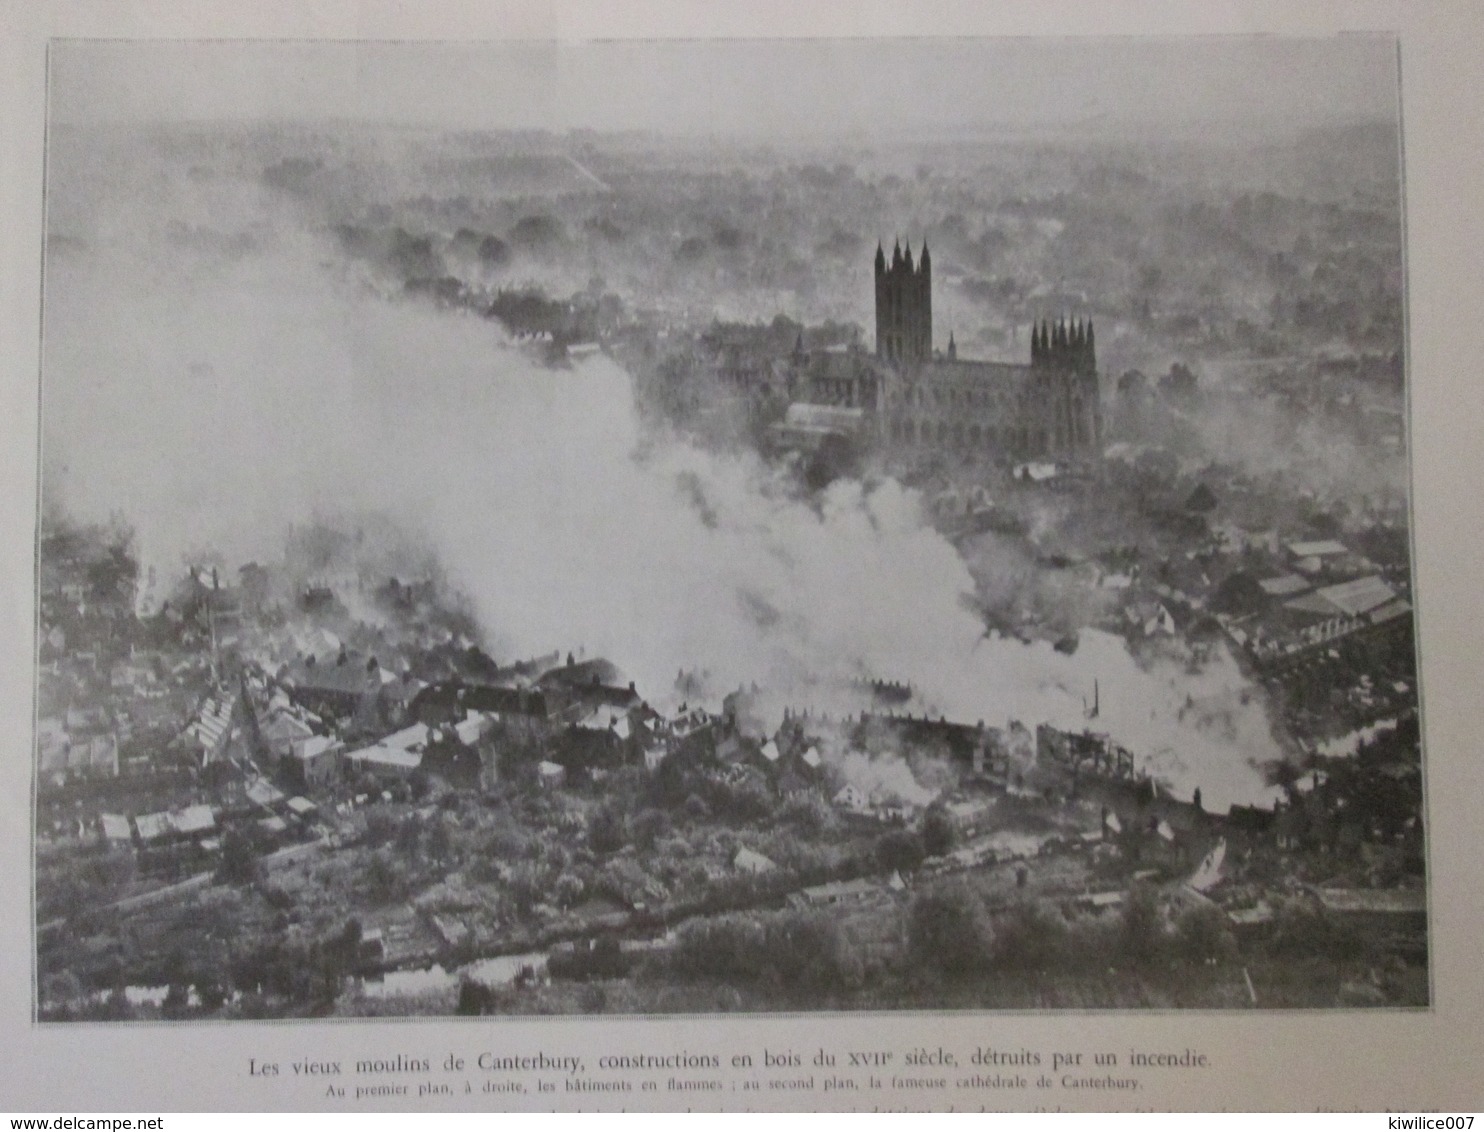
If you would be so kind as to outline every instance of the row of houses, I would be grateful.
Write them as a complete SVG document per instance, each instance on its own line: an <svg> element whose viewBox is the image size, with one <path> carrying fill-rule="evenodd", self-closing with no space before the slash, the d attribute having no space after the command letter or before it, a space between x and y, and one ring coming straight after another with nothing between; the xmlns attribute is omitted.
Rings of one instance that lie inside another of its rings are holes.
<svg viewBox="0 0 1484 1132"><path fill-rule="evenodd" d="M173 842L198 841L208 850L220 847L217 840L219 811L207 804L199 803L172 810L141 814L133 816L111 813L99 814L99 826L102 837L111 846L144 846L161 845Z"/></svg>

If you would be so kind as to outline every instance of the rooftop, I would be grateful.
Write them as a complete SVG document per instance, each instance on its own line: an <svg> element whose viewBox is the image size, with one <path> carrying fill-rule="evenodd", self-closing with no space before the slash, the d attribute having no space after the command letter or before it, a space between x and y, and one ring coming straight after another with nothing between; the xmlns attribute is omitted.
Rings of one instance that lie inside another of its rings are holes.
<svg viewBox="0 0 1484 1132"><path fill-rule="evenodd" d="M353 763L364 764L408 771L416 769L421 765L422 757L421 753L385 746L381 744L374 744L345 755L347 759Z"/></svg>
<svg viewBox="0 0 1484 1132"><path fill-rule="evenodd" d="M1287 548L1295 558L1324 557L1344 554L1348 553L1348 549L1337 540L1325 540L1305 541L1290 543Z"/></svg>
<svg viewBox="0 0 1484 1132"><path fill-rule="evenodd" d="M1374 575L1323 588L1316 592L1342 612L1352 616L1363 615L1394 600L1397 596L1394 590L1378 576Z"/></svg>

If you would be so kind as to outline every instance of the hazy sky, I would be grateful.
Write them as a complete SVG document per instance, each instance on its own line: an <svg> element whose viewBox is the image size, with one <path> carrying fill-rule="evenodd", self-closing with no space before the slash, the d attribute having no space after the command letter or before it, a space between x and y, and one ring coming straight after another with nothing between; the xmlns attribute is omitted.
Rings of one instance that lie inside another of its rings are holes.
<svg viewBox="0 0 1484 1132"><path fill-rule="evenodd" d="M640 129L682 133L808 134L932 129L951 125L1073 121L1097 117L1154 125L1196 121L1281 121L1301 126L1328 120L1395 116L1398 65L1394 40L1384 37L1301 39L1214 37L1199 39L966 39L453 44L385 43L66 41L54 43L50 62L52 113L55 121L73 123L167 119L356 119L479 128Z"/></svg>

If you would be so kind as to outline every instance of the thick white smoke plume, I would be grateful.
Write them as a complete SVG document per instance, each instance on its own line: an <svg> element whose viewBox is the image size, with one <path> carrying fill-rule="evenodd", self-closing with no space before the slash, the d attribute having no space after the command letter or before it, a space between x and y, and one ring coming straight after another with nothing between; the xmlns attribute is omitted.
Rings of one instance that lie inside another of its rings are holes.
<svg viewBox="0 0 1484 1132"><path fill-rule="evenodd" d="M563 371L538 367L482 320L371 297L348 281L319 242L260 231L247 243L166 234L155 243L94 229L83 244L54 245L47 266L44 456L47 495L86 515L122 509L138 529L143 558L169 573L197 546L216 546L230 562L277 559L288 524L318 512L380 510L428 532L455 582L474 599L492 650L501 659L575 647L611 657L655 701L665 700L679 668L708 670L715 697L746 682L787 690L870 675L913 682L923 708L957 719L1083 725L1083 705L1100 681L1102 716L1096 721L1187 791L1198 784L1211 805L1263 795L1259 763L1279 756L1261 706L1242 702L1243 679L1228 657L1195 677L1174 666L1145 673L1116 638L1086 632L1075 656L986 636L966 599L974 585L958 553L926 523L918 497L895 483L838 482L817 499L802 499L758 461L643 436L627 374L602 357Z"/></svg>

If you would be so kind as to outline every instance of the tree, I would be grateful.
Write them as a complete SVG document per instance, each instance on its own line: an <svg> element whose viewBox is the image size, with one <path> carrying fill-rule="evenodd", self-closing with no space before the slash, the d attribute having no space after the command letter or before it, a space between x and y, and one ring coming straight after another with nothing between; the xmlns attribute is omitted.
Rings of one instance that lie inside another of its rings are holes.
<svg viewBox="0 0 1484 1132"><path fill-rule="evenodd" d="M962 975L983 969L991 953L993 934L981 898L971 890L962 885L921 893L914 898L909 915L909 937L911 953L920 961L936 966L947 974Z"/></svg>
<svg viewBox="0 0 1484 1132"><path fill-rule="evenodd" d="M1043 969L1055 966L1065 958L1069 934L1067 924L1054 909L1037 900L1023 900L1010 913L995 920L995 960L1004 966L1025 969Z"/></svg>
<svg viewBox="0 0 1484 1132"><path fill-rule="evenodd" d="M1188 397L1193 395L1197 388L1197 379L1195 373L1187 366L1180 362L1172 363L1168 374L1160 379L1159 385L1162 392L1179 397Z"/></svg>
<svg viewBox="0 0 1484 1132"><path fill-rule="evenodd" d="M640 849L649 850L653 848L656 842L670 833L671 825L669 818L663 811L650 808L640 812L631 824L631 836L634 843Z"/></svg>
<svg viewBox="0 0 1484 1132"><path fill-rule="evenodd" d="M605 805L595 813L589 823L587 834L588 845L594 853L605 854L615 852L623 847L627 842L627 833L622 815L614 807Z"/></svg>
<svg viewBox="0 0 1484 1132"><path fill-rule="evenodd" d="M1317 901L1311 898L1297 896L1287 899L1278 909L1271 946L1274 952L1302 957L1354 958L1362 949L1361 937L1348 925L1343 924Z"/></svg>
<svg viewBox="0 0 1484 1132"><path fill-rule="evenodd" d="M1126 957L1137 963L1156 961L1163 949L1163 922L1154 891L1144 885L1136 884L1128 892L1124 906L1121 923L1120 946Z"/></svg>
<svg viewBox="0 0 1484 1132"><path fill-rule="evenodd" d="M224 835L222 845L222 862L218 874L226 883L255 884L261 877L260 850L255 837L242 829L230 829Z"/></svg>
<svg viewBox="0 0 1484 1132"><path fill-rule="evenodd" d="M1175 927L1176 946L1181 956L1193 962L1229 959L1236 951L1236 942L1229 928L1226 914L1215 904L1203 903L1188 908L1178 916Z"/></svg>
<svg viewBox="0 0 1484 1132"><path fill-rule="evenodd" d="M924 851L929 856L943 856L952 850L957 840L957 831L949 815L939 806L929 807L924 817L922 835Z"/></svg>
<svg viewBox="0 0 1484 1132"><path fill-rule="evenodd" d="M875 856L882 870L913 871L921 865L925 852L922 835L906 830L895 830L878 837L875 847Z"/></svg>
<svg viewBox="0 0 1484 1132"><path fill-rule="evenodd" d="M498 267L508 262L510 255L510 250L507 244L494 235L487 235L481 240L478 250L478 255L481 261L488 267Z"/></svg>

